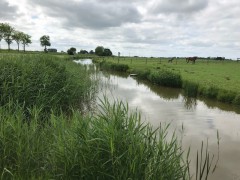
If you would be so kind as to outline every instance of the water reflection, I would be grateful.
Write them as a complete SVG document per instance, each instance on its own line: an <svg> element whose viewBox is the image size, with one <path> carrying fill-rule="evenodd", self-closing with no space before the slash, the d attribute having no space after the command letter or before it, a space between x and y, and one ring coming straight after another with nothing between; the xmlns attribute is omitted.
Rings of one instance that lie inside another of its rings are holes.
<svg viewBox="0 0 240 180"><path fill-rule="evenodd" d="M182 129L182 123L185 130L183 140L183 148L187 149L190 145L192 150L191 157L194 167L194 161L196 157L196 152L200 147L202 141L208 141L209 148L212 153L217 154L217 140L216 135L218 129L220 134L220 160L215 173L209 177L212 179L232 179L232 177L240 177L239 167L240 165L240 143L239 139L240 131L240 115L233 112L234 110L231 105L225 105L204 99L187 98L182 94L180 89L174 89L156 86L144 81L139 81L125 75L120 77L117 73L113 74L109 74L103 72L98 75L100 75L104 84L102 87L102 91L99 95L100 99L103 93L109 97L107 98L116 98L128 102L130 109L135 110L136 108L142 113L142 120L150 122L154 127L158 127L160 123L171 123L170 131L178 130ZM229 109L231 112L221 110L223 109ZM210 104L213 108L209 108Z"/></svg>
<svg viewBox="0 0 240 180"><path fill-rule="evenodd" d="M199 150L202 141L208 141L209 148L212 153L217 154L217 130L219 131L220 137L220 159L216 171L209 179L240 179L240 174L239 170L240 164L240 122L239 107L221 103L207 99L202 98L198 99L184 97L180 89L173 89L156 86L144 81L138 81L127 75L116 73L112 74L104 72L99 72L98 75L101 80L99 87L99 97L101 98L105 95L110 99L119 99L128 102L129 108L133 110L137 109L141 112L143 121L147 121L157 128L161 122L171 123L170 130L174 131L175 130L179 131L184 126L183 148L187 150L190 145L191 147L191 158L193 161L193 167L196 157L196 151Z"/></svg>
<svg viewBox="0 0 240 180"><path fill-rule="evenodd" d="M80 59L78 60L73 60L75 63L84 65L88 65L93 64L92 59L82 59L84 60Z"/></svg>
<svg viewBox="0 0 240 180"><path fill-rule="evenodd" d="M180 89L172 88L163 87L159 88L159 86L153 84L148 81L140 80L135 80L138 82L138 86L139 85L143 84L150 88L150 90L156 94L157 95L167 100L176 99L178 99L180 95L181 91Z"/></svg>
<svg viewBox="0 0 240 180"><path fill-rule="evenodd" d="M194 109L196 108L197 104L197 99L195 98L187 97L185 95L183 99L184 103L184 107L189 110Z"/></svg>

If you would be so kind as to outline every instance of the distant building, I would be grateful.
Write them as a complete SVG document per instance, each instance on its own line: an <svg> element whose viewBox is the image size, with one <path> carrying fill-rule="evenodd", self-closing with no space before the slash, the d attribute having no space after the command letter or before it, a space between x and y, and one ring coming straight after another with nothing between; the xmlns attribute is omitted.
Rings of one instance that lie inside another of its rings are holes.
<svg viewBox="0 0 240 180"><path fill-rule="evenodd" d="M47 50L49 51L47 52L57 52L57 49L53 48L51 48Z"/></svg>

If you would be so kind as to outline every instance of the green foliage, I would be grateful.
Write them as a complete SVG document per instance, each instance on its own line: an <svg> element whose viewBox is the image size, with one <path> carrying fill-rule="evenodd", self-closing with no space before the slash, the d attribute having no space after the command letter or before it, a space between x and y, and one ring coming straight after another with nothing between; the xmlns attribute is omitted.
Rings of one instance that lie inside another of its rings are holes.
<svg viewBox="0 0 240 180"><path fill-rule="evenodd" d="M23 33L21 38L21 42L23 45L24 53L25 51L25 46L31 44L32 43L31 38L31 36L27 34Z"/></svg>
<svg viewBox="0 0 240 180"><path fill-rule="evenodd" d="M67 52L69 55L73 55L76 54L76 48L72 47L71 48L67 50Z"/></svg>
<svg viewBox="0 0 240 180"><path fill-rule="evenodd" d="M136 70L138 71L134 71L132 72L136 73L138 78L144 80L148 80L148 78L151 72L150 70Z"/></svg>
<svg viewBox="0 0 240 180"><path fill-rule="evenodd" d="M105 48L102 46L98 46L97 48L96 46L95 53L96 55L101 56L112 56L112 53L110 49L106 48Z"/></svg>
<svg viewBox="0 0 240 180"><path fill-rule="evenodd" d="M162 70L156 71L151 71L151 72L148 76L148 80L155 84L164 86L173 87L181 87L182 83L181 76L178 74L174 73L170 71L161 69Z"/></svg>
<svg viewBox="0 0 240 180"><path fill-rule="evenodd" d="M112 53L110 49L104 49L103 55L106 56L112 56Z"/></svg>
<svg viewBox="0 0 240 180"><path fill-rule="evenodd" d="M23 114L24 110L19 106L14 114L10 112L8 106L0 107L1 126L0 137L0 171L1 179L184 179L188 178L187 171L187 164L182 158L182 151L177 142L177 138L173 135L171 139L167 139L167 127L161 127L155 131L149 124L141 123L139 114L135 113L129 113L128 107L121 102L117 102L112 105L106 100L100 104L101 109L98 115L94 117L83 117L78 111L74 111L72 117L68 118L62 114L57 116L52 112L44 126L38 124L39 108L33 108L29 110L33 115L30 123L22 123L24 118Z"/></svg>
<svg viewBox="0 0 240 180"><path fill-rule="evenodd" d="M21 40L23 36L23 33L19 31L14 31L13 37L12 35L13 40L15 40L18 46L18 52L19 50L19 45Z"/></svg>
<svg viewBox="0 0 240 180"><path fill-rule="evenodd" d="M40 37L40 42L41 46L45 47L44 50L46 53L47 51L46 45L47 46L51 46L50 39L51 38L47 35L42 35L44 36Z"/></svg>
<svg viewBox="0 0 240 180"><path fill-rule="evenodd" d="M198 86L200 86L196 83L187 81L184 81L183 84L184 95L188 96L189 97L197 97L198 93Z"/></svg>
<svg viewBox="0 0 240 180"><path fill-rule="evenodd" d="M128 65L123 64L119 64L111 63L104 61L103 60L100 64L100 67L103 69L110 71L110 70L115 71L123 72L127 72L128 68L129 69Z"/></svg>
<svg viewBox="0 0 240 180"><path fill-rule="evenodd" d="M86 50L80 50L79 54L88 54L88 51Z"/></svg>
<svg viewBox="0 0 240 180"><path fill-rule="evenodd" d="M10 50L10 45L11 45L13 41L13 37L15 29L7 23L1 23L0 28L0 40L3 38L6 42L8 45L8 50Z"/></svg>
<svg viewBox="0 0 240 180"><path fill-rule="evenodd" d="M72 62L66 62L62 60L48 56L26 56L10 56L0 60L0 105L5 106L10 101L22 107L26 110L26 116L28 117L27 109L35 107L40 108L43 115L50 113L51 109L56 108L58 112L69 112L72 107L82 108L88 100L89 94L94 92L88 90L92 87L92 82L88 74L83 67L77 66Z"/></svg>
<svg viewBox="0 0 240 180"><path fill-rule="evenodd" d="M240 105L240 94L237 94L234 99L233 102L234 104L239 105Z"/></svg>
<svg viewBox="0 0 240 180"><path fill-rule="evenodd" d="M236 94L230 91L220 90L218 93L217 100L223 102L227 103L231 103L235 101L234 100L236 96Z"/></svg>
<svg viewBox="0 0 240 180"><path fill-rule="evenodd" d="M199 94L208 98L215 99L216 99L219 91L220 90L215 87L211 86L209 87L200 87L199 90Z"/></svg>
<svg viewBox="0 0 240 180"><path fill-rule="evenodd" d="M99 46L95 48L95 54L99 56L103 56L104 51L104 47L103 46Z"/></svg>

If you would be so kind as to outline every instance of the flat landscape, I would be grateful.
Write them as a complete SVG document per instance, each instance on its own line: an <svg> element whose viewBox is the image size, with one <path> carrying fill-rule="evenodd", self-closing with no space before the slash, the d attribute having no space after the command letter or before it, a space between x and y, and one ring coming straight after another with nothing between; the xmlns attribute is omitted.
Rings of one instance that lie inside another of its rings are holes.
<svg viewBox="0 0 240 180"><path fill-rule="evenodd" d="M129 68L127 71L130 73L135 73L145 71L153 71L157 72L162 70L166 70L175 74L180 75L183 82L190 82L197 85L198 94L225 102L232 103L234 102L234 97L236 102L240 92L240 70L239 72L240 64L238 61L226 60L218 61L220 60L197 59L194 65L192 62L187 63L185 59L181 58L175 59L171 62L168 62L170 58L142 58L138 57L134 58L126 57L121 57L109 58L104 57L102 58L96 58L97 61L104 61L116 64L126 64ZM229 98L223 98L224 95L233 96ZM234 103L238 105L238 102ZM213 93L213 95L209 94Z"/></svg>

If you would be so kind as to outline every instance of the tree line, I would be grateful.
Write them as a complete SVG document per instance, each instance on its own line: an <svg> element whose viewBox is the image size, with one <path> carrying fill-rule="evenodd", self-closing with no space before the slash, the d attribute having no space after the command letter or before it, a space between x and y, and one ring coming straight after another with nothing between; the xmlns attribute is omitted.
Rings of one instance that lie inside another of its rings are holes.
<svg viewBox="0 0 240 180"><path fill-rule="evenodd" d="M2 39L5 40L8 46L8 50L10 50L10 46L13 42L14 41L16 42L18 47L18 51L19 51L19 47L21 43L23 45L23 49L25 52L25 47L30 44L32 43L31 38L31 36L23 32L17 30L13 27L11 26L7 23L0 23L0 43Z"/></svg>
<svg viewBox="0 0 240 180"><path fill-rule="evenodd" d="M19 52L19 47L21 43L23 46L23 50L25 53L25 47L32 43L30 35L18 30L11 26L7 23L0 23L0 44L2 40L5 40L8 46L8 50L10 51L11 47L10 49L11 44L15 41L17 44L18 50ZM98 46L95 49L95 53L92 49L91 51L82 50L78 53L81 54L95 54L99 56L112 56L112 53L110 49L109 48L105 48L102 46ZM51 38L47 35L43 35L45 36L40 37L40 45L44 47L44 51L48 53L47 46L51 46L50 39ZM76 48L72 47L66 52L71 55L76 54Z"/></svg>
<svg viewBox="0 0 240 180"><path fill-rule="evenodd" d="M78 54L95 54L99 56L112 56L112 52L109 48L105 48L102 46L98 46L95 48L95 52L92 50L88 52L87 50L80 50L80 52L78 52ZM67 50L67 52L69 55L73 55L77 53L76 47L75 49L75 47L71 47L71 48Z"/></svg>

